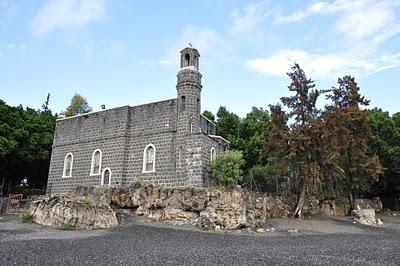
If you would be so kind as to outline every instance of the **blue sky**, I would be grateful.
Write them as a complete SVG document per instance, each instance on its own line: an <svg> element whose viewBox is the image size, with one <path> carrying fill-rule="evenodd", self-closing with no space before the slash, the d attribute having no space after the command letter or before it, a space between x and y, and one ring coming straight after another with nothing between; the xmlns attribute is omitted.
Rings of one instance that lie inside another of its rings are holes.
<svg viewBox="0 0 400 266"><path fill-rule="evenodd" d="M277 103L280 97L288 94L287 86L289 81L285 74L294 61L298 62L316 83L318 88L323 89L336 85L337 77L349 74L356 76L363 93L371 102L372 107L378 106L392 113L399 111L400 87L400 6L399 0L261 1L235 1L209 0L187 1L69 0L0 0L0 98L10 104L39 108L45 100L47 93L51 93L50 108L56 112L63 111L76 91L86 97L90 105L97 111L103 103L109 108L125 105L136 105L176 97L176 74L178 70L179 50L191 42L201 53L200 70L203 75L202 109L214 112L222 105L242 116L251 110L251 106L264 107Z"/></svg>

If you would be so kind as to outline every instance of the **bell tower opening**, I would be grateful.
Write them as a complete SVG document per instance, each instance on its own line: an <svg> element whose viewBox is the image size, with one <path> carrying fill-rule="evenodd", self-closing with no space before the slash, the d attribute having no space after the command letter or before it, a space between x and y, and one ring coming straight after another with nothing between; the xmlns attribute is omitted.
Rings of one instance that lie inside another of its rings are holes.
<svg viewBox="0 0 400 266"><path fill-rule="evenodd" d="M191 47L187 47L181 51L181 66L179 67L183 68L190 67L198 71L199 69L199 59L200 55L196 48Z"/></svg>
<svg viewBox="0 0 400 266"><path fill-rule="evenodd" d="M190 55L187 53L186 52L184 60L185 64L184 63L185 68L187 66L189 66L190 62Z"/></svg>

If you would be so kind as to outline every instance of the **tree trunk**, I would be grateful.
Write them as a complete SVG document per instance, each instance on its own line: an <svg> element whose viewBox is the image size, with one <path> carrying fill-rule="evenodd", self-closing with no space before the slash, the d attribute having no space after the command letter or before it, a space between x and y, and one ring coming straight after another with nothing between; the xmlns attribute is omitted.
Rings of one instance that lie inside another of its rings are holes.
<svg viewBox="0 0 400 266"><path fill-rule="evenodd" d="M279 188L278 179L278 175L276 174L275 176L276 194L279 194Z"/></svg>
<svg viewBox="0 0 400 266"><path fill-rule="evenodd" d="M356 207L354 202L355 200L355 199L354 195L352 191L349 191L349 200L351 211L354 210L355 210Z"/></svg>
<svg viewBox="0 0 400 266"><path fill-rule="evenodd" d="M5 179L6 178L2 178L2 182L0 186L0 196L3 196L3 190Z"/></svg>
<svg viewBox="0 0 400 266"><path fill-rule="evenodd" d="M297 203L296 208L293 214L293 217L300 218L298 219L302 218L302 212L305 200L306 192L306 182L304 181L303 180L301 190L299 195Z"/></svg>

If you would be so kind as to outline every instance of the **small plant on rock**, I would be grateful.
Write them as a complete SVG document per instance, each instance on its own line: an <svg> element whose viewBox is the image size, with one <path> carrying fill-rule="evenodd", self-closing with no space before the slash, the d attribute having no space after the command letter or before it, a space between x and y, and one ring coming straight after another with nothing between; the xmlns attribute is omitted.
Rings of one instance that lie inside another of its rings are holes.
<svg viewBox="0 0 400 266"><path fill-rule="evenodd" d="M225 185L225 186L232 187L238 183L241 180L243 173L242 169L244 164L243 156L240 151L228 151L218 156L215 160L211 162L211 172L212 176Z"/></svg>
<svg viewBox="0 0 400 266"><path fill-rule="evenodd" d="M88 204L89 206L89 200L87 196L82 196L84 197L81 197L80 201L82 204L87 206Z"/></svg>
<svg viewBox="0 0 400 266"><path fill-rule="evenodd" d="M70 225L72 224L65 223L60 225L57 227L57 229L66 231L73 230L74 230L74 226Z"/></svg>
<svg viewBox="0 0 400 266"><path fill-rule="evenodd" d="M33 222L33 215L29 212L23 212L21 216L21 222L24 223L29 223Z"/></svg>

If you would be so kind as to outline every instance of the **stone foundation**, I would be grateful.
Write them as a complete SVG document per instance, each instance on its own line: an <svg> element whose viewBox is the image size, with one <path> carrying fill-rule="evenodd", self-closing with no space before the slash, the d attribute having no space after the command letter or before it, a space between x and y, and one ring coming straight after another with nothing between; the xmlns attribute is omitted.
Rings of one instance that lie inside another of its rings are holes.
<svg viewBox="0 0 400 266"><path fill-rule="evenodd" d="M55 226L66 223L82 228L109 228L117 225L115 214L112 208L126 208L133 209L137 215L156 221L165 221L180 224L189 224L196 225L204 229L222 229L231 230L254 226L271 218L290 217L295 205L295 197L275 196L253 192L237 187L231 190L223 188L196 188L192 187L172 188L158 187L151 184L137 184L127 188L108 188L77 187L75 191L66 197L55 197L35 202L31 206L31 211L35 216L34 221L41 224ZM345 206L336 206L335 200L319 200L314 197L310 197L305 201L304 214L315 214L331 216L346 216L350 210Z"/></svg>

